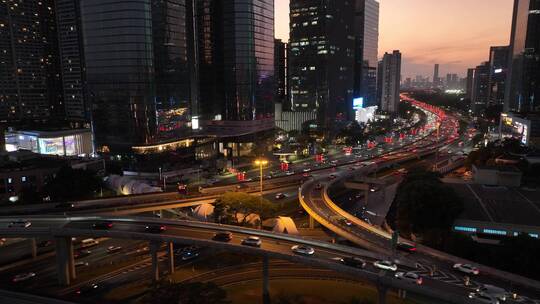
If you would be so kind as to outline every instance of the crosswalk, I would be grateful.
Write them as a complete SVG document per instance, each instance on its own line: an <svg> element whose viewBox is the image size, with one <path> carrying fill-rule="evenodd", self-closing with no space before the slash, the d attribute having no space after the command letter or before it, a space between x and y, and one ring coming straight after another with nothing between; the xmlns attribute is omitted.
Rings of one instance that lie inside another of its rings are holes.
<svg viewBox="0 0 540 304"><path fill-rule="evenodd" d="M420 263L417 264L417 269L410 272L439 281L461 287L465 287L465 276L461 276L450 273L444 271L436 270L431 277L431 271L430 267ZM523 296L518 296L517 300L509 299L506 301L509 303L529 303L540 304L540 300L536 300ZM468 287L474 289L481 286L481 284L470 279Z"/></svg>
<svg viewBox="0 0 540 304"><path fill-rule="evenodd" d="M411 271L411 272L427 277L431 278L431 279L458 286L465 286L465 277L461 277L457 275L443 271L439 270L435 270L435 272L433 272L433 276L431 276L432 271L429 267L419 263L417 270ZM478 283L471 279L470 278L468 287L475 289L480 286Z"/></svg>

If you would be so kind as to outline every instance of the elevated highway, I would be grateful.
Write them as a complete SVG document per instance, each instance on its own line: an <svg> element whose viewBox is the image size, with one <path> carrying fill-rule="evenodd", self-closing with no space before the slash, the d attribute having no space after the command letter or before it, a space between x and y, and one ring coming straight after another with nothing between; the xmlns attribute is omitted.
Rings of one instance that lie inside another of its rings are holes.
<svg viewBox="0 0 540 304"><path fill-rule="evenodd" d="M153 272L156 276L160 273L157 268L157 249L163 243L191 244L236 252L263 256L263 264L267 264L269 259L278 259L320 268L330 269L376 285L380 294L380 303L384 303L384 298L388 289L405 290L409 292L430 298L441 300L447 303L477 303L467 298L467 293L447 292L448 288L436 280L426 279L425 285L419 286L396 279L393 274L370 267L363 269L348 267L337 261L333 258L352 256L372 261L387 258L387 256L364 250L275 233L233 226L229 226L207 223L183 221L168 221L159 219L128 217L50 217L45 218L41 217L27 219L33 223L29 228L15 228L7 226L15 218L0 218L0 236L7 237L30 237L45 236L55 238L58 269L60 283L67 284L76 276L75 272L71 237L101 237L149 241L153 263ZM292 253L291 246L298 244L314 247L315 252L314 256L304 256ZM249 247L241 244L242 239L251 235L259 236L262 240L261 248ZM220 242L212 239L215 233L220 231L231 231L234 235L233 240L229 242ZM164 224L169 228L163 233L159 234L146 232L145 225ZM112 229L100 230L91 228L94 223L105 221L113 224ZM405 270L413 269L404 263L398 266ZM174 260L174 254L167 255ZM175 264L171 259L170 263Z"/></svg>
<svg viewBox="0 0 540 304"><path fill-rule="evenodd" d="M302 206L311 217L325 227L352 242L374 252L385 255L393 256L398 259L406 257L412 260L421 268L428 272L435 267L442 274L448 274L454 277L463 286L463 276L456 277L451 266L455 263L462 263L477 264L421 245L417 246L418 252L414 254L407 254L395 253L392 247L391 240L392 236L387 232L377 227L370 225L344 210L328 196L328 190L334 183L344 180L351 180L355 175L363 176L383 168L391 167L415 158L420 158L435 153L441 147L451 143L454 139L449 136L438 136L431 134L435 137L431 144L402 151L397 151L373 160L367 165L353 171L344 170L336 175L337 179L329 179L323 175L301 186L299 193L299 198ZM531 298L539 298L540 292L540 282L485 266L479 265L482 276L473 279L472 287L481 284L494 284L509 289L520 290L531 297L520 297L525 303L537 303ZM445 121L453 118L445 114L441 124L441 129L445 129Z"/></svg>

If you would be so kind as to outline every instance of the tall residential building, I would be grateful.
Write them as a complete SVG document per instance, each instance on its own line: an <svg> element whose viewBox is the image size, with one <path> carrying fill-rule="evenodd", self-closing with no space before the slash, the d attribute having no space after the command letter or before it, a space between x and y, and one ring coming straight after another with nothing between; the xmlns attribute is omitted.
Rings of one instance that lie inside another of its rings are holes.
<svg viewBox="0 0 540 304"><path fill-rule="evenodd" d="M221 135L241 136L274 128L274 98L275 94L274 55L274 0L269 0L198 0L196 10L197 16L200 93L199 102L202 125L207 131Z"/></svg>
<svg viewBox="0 0 540 304"><path fill-rule="evenodd" d="M471 109L475 114L481 114L483 110L485 110L489 100L489 88L490 70L490 66L489 62L485 62L480 65L476 67L474 74L474 83L473 85Z"/></svg>
<svg viewBox="0 0 540 304"><path fill-rule="evenodd" d="M279 39L275 39L274 58L275 81L276 89L276 101L286 106L290 103L287 102L288 90L289 90L288 83L288 44Z"/></svg>
<svg viewBox="0 0 540 304"><path fill-rule="evenodd" d="M7 0L0 2L0 61L2 65L0 72L0 121L44 121L48 119L63 115L63 109L60 66L58 52L57 32L53 0L30 1Z"/></svg>
<svg viewBox="0 0 540 304"><path fill-rule="evenodd" d="M472 100L473 93L474 87L474 80L475 70L474 68L470 68L467 70L466 85L466 89L465 87L466 93L466 98L470 100Z"/></svg>
<svg viewBox="0 0 540 304"><path fill-rule="evenodd" d="M489 105L503 105L504 103L506 82L507 75L508 57L508 46L495 46L490 48L490 57L489 62L490 66L489 85Z"/></svg>
<svg viewBox="0 0 540 304"><path fill-rule="evenodd" d="M125 1L119 0L79 0L79 4L83 41L84 63L88 94L92 107L93 126L98 150L105 152L132 152L147 153L167 148L165 144L177 147L189 145L190 141L186 139L192 126L190 107L196 92L193 88L194 82L194 53L193 0L180 0L172 1L150 0Z"/></svg>
<svg viewBox="0 0 540 304"><path fill-rule="evenodd" d="M385 53L382 60L379 63L378 79L379 95L381 107L382 110L390 113L394 113L397 111L400 98L401 59L402 55L399 50L395 50L391 53Z"/></svg>
<svg viewBox="0 0 540 304"><path fill-rule="evenodd" d="M290 5L290 39L289 43L290 53L289 63L290 87L290 110L302 112L309 111L317 112L318 127L322 128L332 125L332 121L352 118L352 103L354 86L355 48L356 50L354 25L355 3L350 1L291 0Z"/></svg>
<svg viewBox="0 0 540 304"><path fill-rule="evenodd" d="M66 119L70 121L75 121L86 122L90 120L90 105L87 99L85 88L84 59L84 54L80 18L79 0L55 0L55 7L57 19L59 52L59 58L61 65L63 97Z"/></svg>
<svg viewBox="0 0 540 304"><path fill-rule="evenodd" d="M439 64L435 64L434 67L433 82L433 86L434 88L438 88L440 86L439 69Z"/></svg>
<svg viewBox="0 0 540 304"><path fill-rule="evenodd" d="M354 94L353 98L363 98L363 106L366 107L378 105L377 96L377 71L378 59L379 17L379 2L374 0L356 0L354 23L355 45Z"/></svg>
<svg viewBox="0 0 540 304"><path fill-rule="evenodd" d="M505 105L505 111L527 112L540 110L540 12L540 0L515 0L510 43L508 71L508 78L506 90Z"/></svg>

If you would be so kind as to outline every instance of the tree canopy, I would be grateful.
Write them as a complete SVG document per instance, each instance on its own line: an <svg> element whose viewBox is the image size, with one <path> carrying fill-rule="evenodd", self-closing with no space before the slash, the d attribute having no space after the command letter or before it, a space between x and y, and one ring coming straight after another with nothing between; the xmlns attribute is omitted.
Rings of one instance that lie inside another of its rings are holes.
<svg viewBox="0 0 540 304"><path fill-rule="evenodd" d="M463 211L463 203L458 195L449 187L445 185L441 181L436 173L423 170L411 171L399 187L395 200L397 208L396 225L399 230L404 233L413 233L425 237L437 237L438 232L448 231L457 217Z"/></svg>
<svg viewBox="0 0 540 304"><path fill-rule="evenodd" d="M263 219L272 216L276 209L276 206L269 201L263 198L262 201L260 197L241 192L227 192L217 199L215 204L214 215L217 222L227 224L236 224L245 225L248 220L248 216L252 214L257 214ZM244 218L239 219L238 215L243 214Z"/></svg>

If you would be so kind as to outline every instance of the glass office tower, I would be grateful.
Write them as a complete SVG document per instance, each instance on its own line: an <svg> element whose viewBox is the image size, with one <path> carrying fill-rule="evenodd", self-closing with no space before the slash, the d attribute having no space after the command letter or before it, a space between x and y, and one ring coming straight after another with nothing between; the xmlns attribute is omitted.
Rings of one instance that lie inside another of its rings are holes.
<svg viewBox="0 0 540 304"><path fill-rule="evenodd" d="M193 3L189 0L132 0L128 1L112 0L80 0L80 9L82 32L84 39L84 56L88 97L92 105L92 118L98 150L106 152L111 149L131 151L132 147L157 145L180 139L188 135L191 128L190 108L193 97L193 61L194 57L193 34Z"/></svg>
<svg viewBox="0 0 540 304"><path fill-rule="evenodd" d="M322 0L291 0L290 5L290 51L289 64L290 86L290 108L294 111L310 111L317 112L319 127L328 127L336 121L349 120L353 119L353 97L364 98L364 105L375 105L377 100L376 71L377 66L379 5L378 1L372 0L338 1Z"/></svg>
<svg viewBox="0 0 540 304"><path fill-rule="evenodd" d="M378 30L379 24L379 2L375 0L356 0L355 27L356 44L355 57L355 75L354 98L363 98L363 106L365 107L378 105L377 96L377 77L378 55L378 42L379 34Z"/></svg>
<svg viewBox="0 0 540 304"><path fill-rule="evenodd" d="M306 0L291 0L290 5L290 56L289 60L290 90L290 108L294 111L310 111L317 112L318 120L318 127L326 130L337 120L346 120L352 117L352 104L354 81L355 45L354 20L355 6L352 1Z"/></svg>
<svg viewBox="0 0 540 304"><path fill-rule="evenodd" d="M274 0L199 0L197 6L198 46L199 51L200 103L201 118L206 129L218 135L242 135L274 128L273 116L274 112L275 79L274 70Z"/></svg>
<svg viewBox="0 0 540 304"><path fill-rule="evenodd" d="M511 35L509 61L509 71L506 91L505 106L505 111L527 112L540 110L540 0L515 0Z"/></svg>

